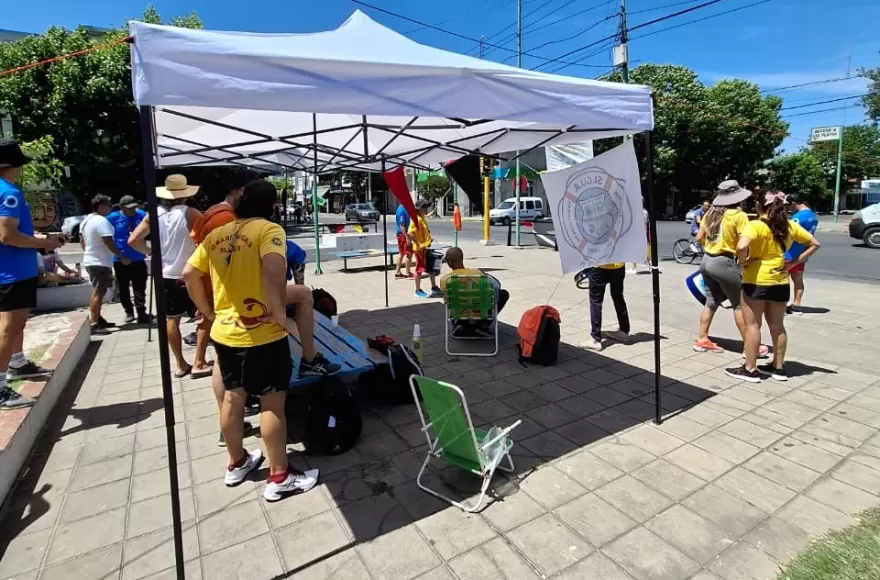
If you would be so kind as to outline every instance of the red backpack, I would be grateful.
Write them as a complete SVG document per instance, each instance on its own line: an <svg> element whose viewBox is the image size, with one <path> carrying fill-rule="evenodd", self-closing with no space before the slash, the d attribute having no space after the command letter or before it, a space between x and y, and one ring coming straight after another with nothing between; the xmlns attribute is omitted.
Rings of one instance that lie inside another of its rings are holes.
<svg viewBox="0 0 880 580"><path fill-rule="evenodd" d="M558 357L561 318L558 312L554 307L545 305L532 308L526 311L522 316L517 329L521 344L516 346L520 362L529 362L546 366L555 363Z"/></svg>

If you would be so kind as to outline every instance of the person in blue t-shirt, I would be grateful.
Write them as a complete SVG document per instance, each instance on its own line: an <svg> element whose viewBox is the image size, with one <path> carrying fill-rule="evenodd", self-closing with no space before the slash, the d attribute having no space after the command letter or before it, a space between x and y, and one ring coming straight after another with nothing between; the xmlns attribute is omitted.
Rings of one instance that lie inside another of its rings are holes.
<svg viewBox="0 0 880 580"><path fill-rule="evenodd" d="M108 215L107 219L114 228L114 241L124 256L130 260L130 264L124 264L115 256L113 266L119 289L119 298L125 312L125 323L131 323L135 321L142 324L149 324L152 318L147 314L146 301L146 293L148 274L145 255L132 248L128 243L129 236L147 215L145 211L140 209L134 197L126 195L119 200L119 209ZM132 289L135 297L132 302Z"/></svg>
<svg viewBox="0 0 880 580"><path fill-rule="evenodd" d="M398 246L398 255L396 264L395 279L401 279L412 278L412 257L413 253L411 244L407 234L410 223L410 217L405 208L401 204L397 209L395 214L396 230L396 238ZM404 258L406 258L406 274L400 273Z"/></svg>
<svg viewBox="0 0 880 580"><path fill-rule="evenodd" d="M286 240L287 281L293 280L296 285L304 285L304 276L306 257L306 252L297 244L290 240Z"/></svg>
<svg viewBox="0 0 880 580"><path fill-rule="evenodd" d="M30 310L36 307L38 280L38 250L53 251L63 245L65 238L55 235L41 236L35 235L30 208L23 193L14 183L21 173L21 167L30 161L15 141L3 138L0 142L0 411L31 406L35 403L34 399L22 396L8 386L8 380L29 378L48 374L52 372L27 359L23 352L24 332Z"/></svg>
<svg viewBox="0 0 880 580"><path fill-rule="evenodd" d="M796 242L785 252L785 260L794 291L792 304L785 309L788 314L799 313L804 292L804 277L806 260L802 261L798 259L806 247ZM786 197L789 208L794 212L791 219L812 234L816 231L818 224L818 217L798 195L791 194Z"/></svg>
<svg viewBox="0 0 880 580"><path fill-rule="evenodd" d="M695 237L699 231L704 216L709 210L711 206L710 202L707 200L703 200L700 207L695 210L691 224L691 236ZM695 251L699 251L699 244L695 240L692 244L692 249Z"/></svg>

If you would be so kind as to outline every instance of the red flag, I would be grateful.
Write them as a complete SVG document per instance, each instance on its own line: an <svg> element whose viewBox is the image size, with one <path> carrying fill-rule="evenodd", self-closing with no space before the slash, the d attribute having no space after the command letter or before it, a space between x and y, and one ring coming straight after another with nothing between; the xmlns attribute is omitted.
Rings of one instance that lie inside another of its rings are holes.
<svg viewBox="0 0 880 580"><path fill-rule="evenodd" d="M406 210L412 220L416 221L418 215L406 182L403 165L386 172L383 174L387 185L394 196Z"/></svg>

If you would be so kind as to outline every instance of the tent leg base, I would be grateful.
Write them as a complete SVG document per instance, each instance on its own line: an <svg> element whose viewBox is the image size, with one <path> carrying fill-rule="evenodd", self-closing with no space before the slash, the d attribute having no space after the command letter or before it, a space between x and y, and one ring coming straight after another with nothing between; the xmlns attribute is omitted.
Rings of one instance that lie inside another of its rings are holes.
<svg viewBox="0 0 880 580"><path fill-rule="evenodd" d="M480 244L484 246L494 246L495 244L494 240L488 239L482 239L484 240L480 240Z"/></svg>

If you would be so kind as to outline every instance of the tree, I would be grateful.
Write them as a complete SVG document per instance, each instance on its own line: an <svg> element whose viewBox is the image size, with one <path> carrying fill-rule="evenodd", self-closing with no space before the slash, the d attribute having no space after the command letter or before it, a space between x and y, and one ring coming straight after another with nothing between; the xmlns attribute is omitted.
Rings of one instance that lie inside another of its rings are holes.
<svg viewBox="0 0 880 580"><path fill-rule="evenodd" d="M869 69L863 68L859 70L859 76L866 78L870 81L868 93L862 97L861 102L862 106L865 107L867 117L875 124L880 123L880 67L873 69Z"/></svg>
<svg viewBox="0 0 880 580"><path fill-rule="evenodd" d="M117 196L142 190L142 171L139 118L133 99L131 87L130 49L127 44L119 43L85 54L0 77L0 108L13 116L17 135L26 142L48 136L57 158L63 166L70 166L70 177L60 177L61 185L82 205L92 195L102 192ZM28 37L14 43L0 44L0 70L6 70L125 39L129 33L125 28L113 29L97 40L84 26L74 30L52 27L43 35ZM171 25L200 29L202 23L195 14L171 19ZM151 5L141 19L150 23L162 23L159 15Z"/></svg>
<svg viewBox="0 0 880 580"><path fill-rule="evenodd" d="M32 161L22 167L22 171L18 181L20 186L28 201L32 200L34 195L42 191L51 190L55 188L64 174L64 165L54 157L54 152L51 140L47 135L36 140L21 143L22 150Z"/></svg>
<svg viewBox="0 0 880 580"><path fill-rule="evenodd" d="M861 124L844 127L843 136L843 149L841 179L841 193L853 187L858 187L860 180L875 176L880 176L880 126ZM833 181L836 171L839 145L837 140L813 143L812 150L817 159L831 179L830 189L834 189Z"/></svg>
<svg viewBox="0 0 880 580"><path fill-rule="evenodd" d="M768 163L769 180L772 187L790 193L796 193L806 198L809 202L811 207L818 209L826 205L833 199L829 185L829 175L811 149L805 148L794 154L778 156Z"/></svg>
<svg viewBox="0 0 880 580"><path fill-rule="evenodd" d="M631 70L629 82L651 86L656 97L655 111L655 128L652 134L654 165L654 191L660 200L677 192L681 208L689 205L699 197L701 191L713 191L722 180L732 178L744 183L752 183L756 178L756 173L772 155L784 139L788 126L778 115L783 100L775 96L762 96L757 85L743 80L724 80L710 87L704 85L693 70L683 66L646 64ZM616 139L596 143L597 154L620 142ZM639 160L644 161L644 140L637 137L635 142ZM612 81L622 80L618 71L605 78Z"/></svg>
<svg viewBox="0 0 880 580"><path fill-rule="evenodd" d="M427 176L425 180L417 183L417 190L420 198L429 201L433 203L442 198L450 191L449 179L445 175L433 174Z"/></svg>

